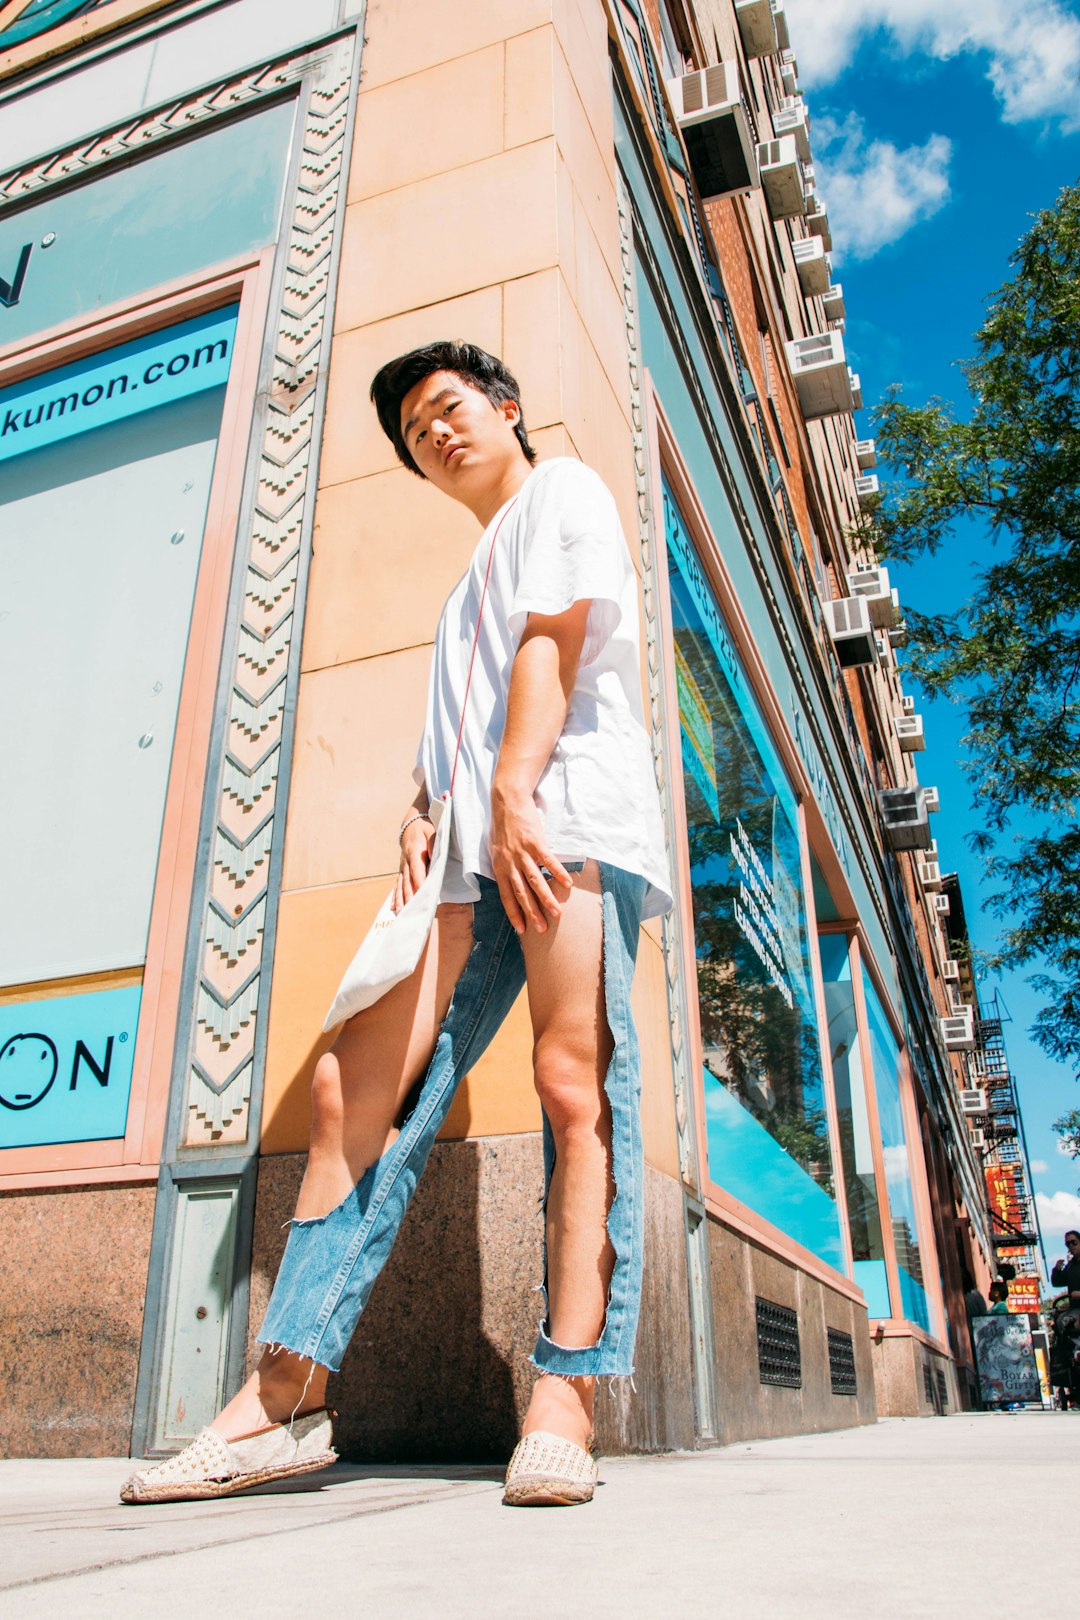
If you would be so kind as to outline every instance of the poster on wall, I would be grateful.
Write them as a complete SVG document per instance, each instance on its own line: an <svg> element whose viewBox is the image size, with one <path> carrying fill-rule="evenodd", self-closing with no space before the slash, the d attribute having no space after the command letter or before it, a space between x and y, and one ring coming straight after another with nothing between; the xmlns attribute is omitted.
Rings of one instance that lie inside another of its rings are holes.
<svg viewBox="0 0 1080 1620"><path fill-rule="evenodd" d="M1010 1404L1041 1401L1041 1388L1029 1323L1019 1317L1002 1314L973 1317L971 1322L981 1398L988 1404Z"/></svg>

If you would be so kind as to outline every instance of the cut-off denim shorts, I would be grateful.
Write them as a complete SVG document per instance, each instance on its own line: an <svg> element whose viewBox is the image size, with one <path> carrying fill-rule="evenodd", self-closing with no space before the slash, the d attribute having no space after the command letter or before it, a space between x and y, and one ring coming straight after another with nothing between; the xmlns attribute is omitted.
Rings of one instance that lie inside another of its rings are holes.
<svg viewBox="0 0 1080 1620"><path fill-rule="evenodd" d="M462 1078L489 1045L526 981L521 942L508 921L494 881L479 877L480 898L473 906L473 945L441 1029L416 1102L392 1145L339 1205L323 1217L291 1221L287 1244L259 1337L262 1343L292 1352L337 1371L373 1285L388 1256L429 1155ZM599 1341L587 1347L563 1347L549 1338L545 1316L531 1360L542 1371L565 1376L618 1376L632 1373L642 1283L644 1165L640 1118L640 1053L631 1011L631 988L645 887L644 879L599 862L602 891L603 959L606 1014L615 1046L604 1084L612 1115L614 1195L607 1222L615 1257L604 1324ZM545 1204L555 1159L554 1139L546 1115L543 1121Z"/></svg>

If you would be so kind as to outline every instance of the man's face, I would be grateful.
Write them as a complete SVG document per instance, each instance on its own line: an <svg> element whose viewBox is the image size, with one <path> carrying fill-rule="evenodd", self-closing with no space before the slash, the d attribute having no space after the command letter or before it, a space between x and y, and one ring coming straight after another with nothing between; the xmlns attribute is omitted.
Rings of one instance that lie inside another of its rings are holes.
<svg viewBox="0 0 1080 1620"><path fill-rule="evenodd" d="M449 371L438 371L425 379L406 394L401 406L401 422L404 441L419 470L436 488L466 502L521 459L522 452L514 430L520 415L517 405L509 400L494 406L484 394Z"/></svg>
<svg viewBox="0 0 1080 1620"><path fill-rule="evenodd" d="M1075 1234L1071 1234L1065 1238L1066 1252L1070 1258L1080 1258L1080 1238Z"/></svg>

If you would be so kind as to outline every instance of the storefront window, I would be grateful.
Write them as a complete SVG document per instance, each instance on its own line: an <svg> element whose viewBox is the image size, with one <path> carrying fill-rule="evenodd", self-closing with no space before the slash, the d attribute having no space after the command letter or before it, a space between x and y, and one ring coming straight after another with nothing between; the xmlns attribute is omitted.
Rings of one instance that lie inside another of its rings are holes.
<svg viewBox="0 0 1080 1620"><path fill-rule="evenodd" d="M865 1295L869 1316L883 1318L891 1316L871 1133L869 1123L848 941L845 934L821 935L819 943L828 1022L828 1035L855 1279Z"/></svg>
<svg viewBox="0 0 1080 1620"><path fill-rule="evenodd" d="M0 1007L0 1147L108 1139L124 1135L139 998L138 972L145 960L166 795L207 506L236 325L233 306L149 335L30 379L0 393L0 562L6 591L0 649L0 689L19 698L5 705L0 731L3 758L19 761L0 798L0 844L5 927L0 931L0 987L128 972L128 982L57 987L62 993L11 999Z"/></svg>
<svg viewBox="0 0 1080 1620"><path fill-rule="evenodd" d="M796 801L669 487L663 491L687 818L703 1052L709 1176L717 1185L838 1269L843 1263L809 960Z"/></svg>
<svg viewBox="0 0 1080 1620"><path fill-rule="evenodd" d="M885 1169L887 1201L899 1271L901 1297L891 1304L881 1227L879 1191L875 1169L848 940L845 934L822 935L819 942L829 1026L828 1032L855 1277L863 1291L870 1317L900 1316L928 1330L929 1324L907 1143L903 1125L900 1092L900 1051L865 967L862 974L875 1093Z"/></svg>
<svg viewBox="0 0 1080 1620"><path fill-rule="evenodd" d="M903 1121L900 1088L900 1052L880 1001L864 967L863 982L892 1230L898 1265L901 1295L897 1314L929 1331L929 1318L919 1242L909 1147Z"/></svg>

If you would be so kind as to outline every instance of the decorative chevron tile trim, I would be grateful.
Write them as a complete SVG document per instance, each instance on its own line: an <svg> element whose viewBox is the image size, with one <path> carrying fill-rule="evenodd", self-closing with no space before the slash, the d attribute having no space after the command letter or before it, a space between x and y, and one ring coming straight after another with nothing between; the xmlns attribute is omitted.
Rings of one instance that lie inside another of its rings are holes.
<svg viewBox="0 0 1080 1620"><path fill-rule="evenodd" d="M151 144L189 130L299 80L308 65L304 57L281 60L142 116L105 136L98 136L41 159L35 165L0 173L0 209L51 185L75 179L106 162L146 149Z"/></svg>
<svg viewBox="0 0 1080 1620"><path fill-rule="evenodd" d="M661 668L662 644L657 602L656 559L652 528L653 519L648 480L648 449L641 382L642 375L635 293L631 202L624 180L619 175L617 196L622 267L622 284L631 391L631 412L646 641L646 652L653 760L669 848L675 848L675 830L663 743ZM662 933L672 1048L678 1147L681 1178L692 1187L698 1183L686 1038L687 1023L678 942L678 925L673 911L663 918Z"/></svg>
<svg viewBox="0 0 1080 1620"><path fill-rule="evenodd" d="M188 1148L248 1140L255 1040L262 985L262 956L269 895L268 886L302 530L312 489L309 477L317 382L324 352L331 252L342 210L339 205L353 43L344 39L335 48L312 92L302 138L302 155L287 248L285 277L246 566L245 594L235 647L224 766L213 841L211 887L206 906L190 1068L187 1079L182 1144Z"/></svg>

